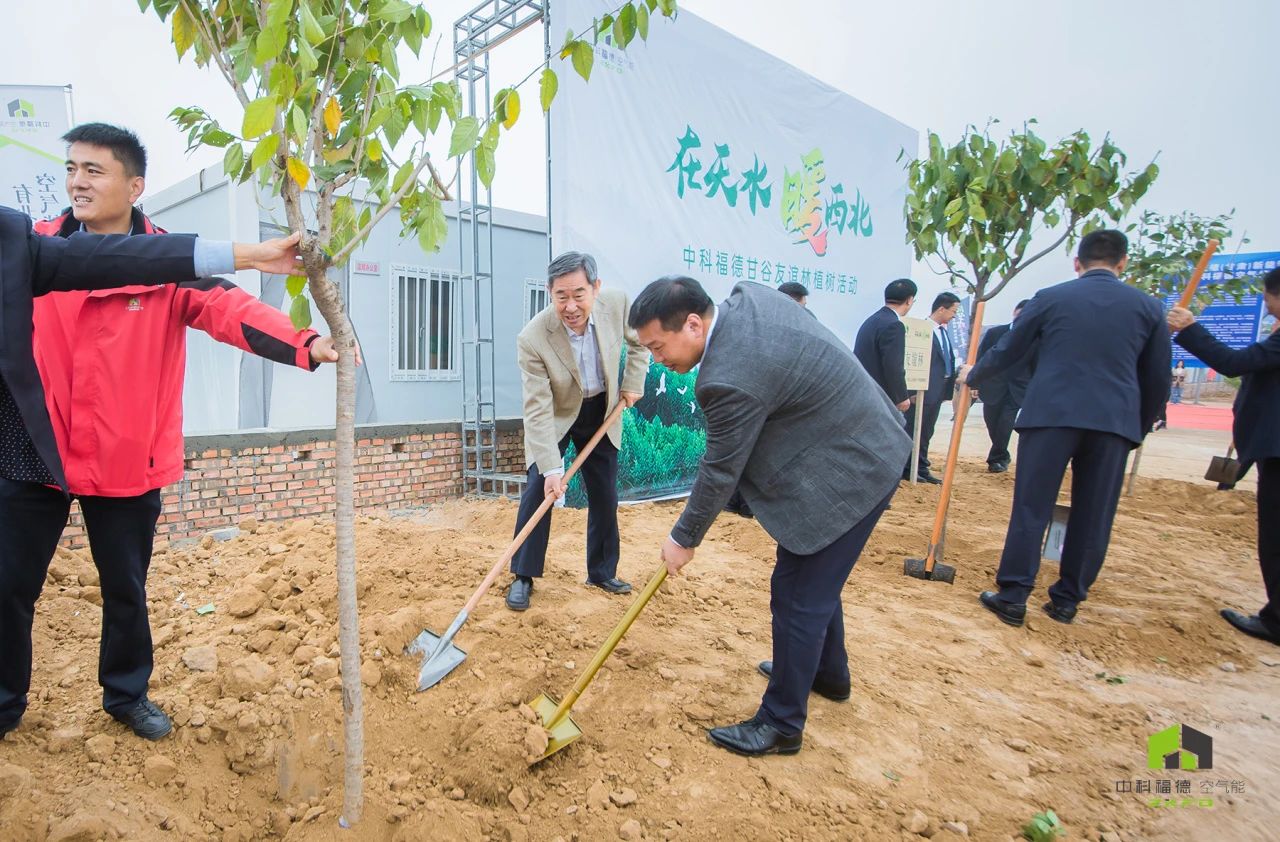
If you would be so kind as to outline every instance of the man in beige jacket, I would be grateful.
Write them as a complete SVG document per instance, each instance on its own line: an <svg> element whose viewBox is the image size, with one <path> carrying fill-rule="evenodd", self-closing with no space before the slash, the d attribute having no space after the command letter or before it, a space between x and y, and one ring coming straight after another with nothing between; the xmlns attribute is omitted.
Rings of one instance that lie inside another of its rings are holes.
<svg viewBox="0 0 1280 842"><path fill-rule="evenodd" d="M650 355L627 324L629 299L621 290L602 289L594 258L584 253L568 252L557 257L548 268L549 305L530 321L517 337L518 358L522 376L526 462L529 477L520 504L515 532L519 532L547 496L561 497L565 492L563 455L570 441L580 450L603 423L618 400L629 406L641 398ZM622 422L618 420L580 468L588 497L587 583L611 593L628 593L632 586L616 577L620 541L617 522L617 458L622 439ZM534 578L542 575L550 530L550 513L537 526L511 561L514 578L506 599L508 607L521 612L529 607ZM625 344L625 369L621 364Z"/></svg>

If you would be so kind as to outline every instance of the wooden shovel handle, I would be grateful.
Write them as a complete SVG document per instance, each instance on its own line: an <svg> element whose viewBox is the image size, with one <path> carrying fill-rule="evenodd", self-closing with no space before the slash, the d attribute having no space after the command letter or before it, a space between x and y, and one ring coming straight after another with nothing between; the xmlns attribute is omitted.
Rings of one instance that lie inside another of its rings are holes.
<svg viewBox="0 0 1280 842"><path fill-rule="evenodd" d="M463 613L468 615L472 612L517 551L554 504L555 498L547 496L516 536L501 557L497 560L484 579L463 608ZM621 416L626 405L620 398L601 426L578 454L563 477L566 484L570 481L610 428Z"/></svg>
<svg viewBox="0 0 1280 842"><path fill-rule="evenodd" d="M1191 277L1179 301L1178 306L1184 309L1188 308L1195 294L1212 256L1220 244L1219 240L1211 238L1195 267Z"/></svg>

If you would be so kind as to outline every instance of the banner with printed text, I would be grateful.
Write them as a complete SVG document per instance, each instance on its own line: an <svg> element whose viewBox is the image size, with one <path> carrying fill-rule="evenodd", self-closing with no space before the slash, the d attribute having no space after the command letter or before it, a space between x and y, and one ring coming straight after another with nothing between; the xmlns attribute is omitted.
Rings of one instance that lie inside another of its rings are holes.
<svg viewBox="0 0 1280 842"><path fill-rule="evenodd" d="M65 205L64 179L65 145L60 139L70 128L67 89L61 86L34 86L0 85L0 203L20 211L35 219L45 219L55 217Z"/></svg>
<svg viewBox="0 0 1280 842"><path fill-rule="evenodd" d="M683 274L697 279L718 302L739 282L749 281L774 286L793 280L809 289L808 308L849 346L861 321L881 305L885 283L910 274L911 261L902 214L906 185L904 163L916 153L916 131L684 10L674 23L654 15L647 43L637 38L623 53L603 34L597 42L589 84L559 62L560 92L551 110L551 229L554 251L579 250L595 255L605 284L624 288L634 297L648 282L667 274ZM683 377L655 364L651 369L642 403L626 416L619 474L623 499L645 499L687 492L704 446L704 423L692 391L695 373ZM557 0L552 7L552 33L581 32L618 5L607 0Z"/></svg>

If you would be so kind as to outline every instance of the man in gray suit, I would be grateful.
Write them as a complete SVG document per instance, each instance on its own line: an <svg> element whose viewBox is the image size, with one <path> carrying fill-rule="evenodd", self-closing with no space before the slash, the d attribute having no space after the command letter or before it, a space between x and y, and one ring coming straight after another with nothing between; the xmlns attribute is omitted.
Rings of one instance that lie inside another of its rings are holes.
<svg viewBox="0 0 1280 842"><path fill-rule="evenodd" d="M628 321L656 361L684 374L700 364L695 394L706 416L707 446L689 500L661 551L672 575L686 565L736 486L765 530L779 542L771 586L773 659L759 665L770 681L757 714L740 724L712 729L708 734L715 744L743 755L792 754L800 750L810 690L837 702L849 699L851 682L844 640L841 591L874 526L891 499L912 446L896 410L841 340L779 292L755 283L740 283L718 307L694 279L672 275L651 283L632 303Z"/></svg>

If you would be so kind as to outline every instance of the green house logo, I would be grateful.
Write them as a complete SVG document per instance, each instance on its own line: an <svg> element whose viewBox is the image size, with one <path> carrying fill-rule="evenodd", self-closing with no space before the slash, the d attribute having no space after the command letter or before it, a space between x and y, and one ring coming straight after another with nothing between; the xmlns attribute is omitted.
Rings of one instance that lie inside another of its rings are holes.
<svg viewBox="0 0 1280 842"><path fill-rule="evenodd" d="M16 99L9 102L7 106L7 112L10 117L21 118L34 118L36 113L35 107L31 102L21 99Z"/></svg>
<svg viewBox="0 0 1280 842"><path fill-rule="evenodd" d="M1212 737L1183 724L1176 724L1150 736L1148 740L1148 767L1152 769L1179 769L1191 771L1212 768Z"/></svg>

